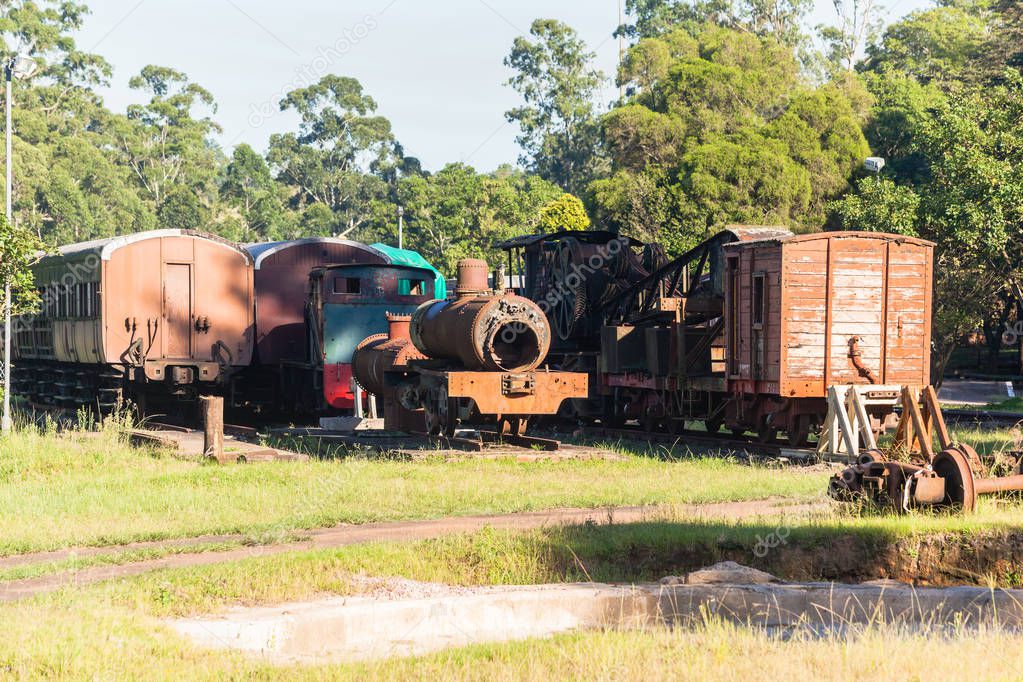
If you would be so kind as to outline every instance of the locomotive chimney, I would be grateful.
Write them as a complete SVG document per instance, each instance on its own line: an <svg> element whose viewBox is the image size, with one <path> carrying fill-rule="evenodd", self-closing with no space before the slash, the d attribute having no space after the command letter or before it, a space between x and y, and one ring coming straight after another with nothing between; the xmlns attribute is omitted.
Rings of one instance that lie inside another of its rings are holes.
<svg viewBox="0 0 1023 682"><path fill-rule="evenodd" d="M411 315L402 315L387 313L388 329L388 338L390 341L399 340L410 340L410 331Z"/></svg>
<svg viewBox="0 0 1023 682"><path fill-rule="evenodd" d="M477 259L463 259L457 265L457 283L456 294L459 299L489 293L489 266L485 260Z"/></svg>

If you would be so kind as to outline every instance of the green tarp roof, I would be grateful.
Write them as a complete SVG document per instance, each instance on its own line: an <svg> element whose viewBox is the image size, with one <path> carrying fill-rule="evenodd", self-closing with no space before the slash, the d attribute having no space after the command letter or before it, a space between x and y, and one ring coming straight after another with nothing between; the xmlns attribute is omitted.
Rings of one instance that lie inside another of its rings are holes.
<svg viewBox="0 0 1023 682"><path fill-rule="evenodd" d="M435 286L435 298L440 299L447 299L447 285L444 276L421 255L415 251L400 249L380 243L375 243L370 246L386 255L394 265L403 265L431 270L436 273Z"/></svg>

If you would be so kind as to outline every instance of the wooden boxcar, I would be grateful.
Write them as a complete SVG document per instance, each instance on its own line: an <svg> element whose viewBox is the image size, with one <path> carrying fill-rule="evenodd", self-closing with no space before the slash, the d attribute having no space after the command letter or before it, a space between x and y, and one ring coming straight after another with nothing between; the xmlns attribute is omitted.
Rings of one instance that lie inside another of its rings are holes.
<svg viewBox="0 0 1023 682"><path fill-rule="evenodd" d="M754 425L767 416L779 429L799 420L799 414L813 414L816 421L829 385L882 384L924 386L929 383L933 244L918 239L879 233L841 233L831 232L731 244L726 247L726 331L727 391L738 398L728 421L738 425Z"/></svg>
<svg viewBox="0 0 1023 682"><path fill-rule="evenodd" d="M43 303L39 314L17 319L14 341L16 391L42 403L70 407L97 403L108 408L125 392L138 398L153 392L191 398L200 393L221 388L235 371L248 365L252 358L254 325L252 260L244 250L216 237L192 231L165 229L66 246L42 260L33 268Z"/></svg>

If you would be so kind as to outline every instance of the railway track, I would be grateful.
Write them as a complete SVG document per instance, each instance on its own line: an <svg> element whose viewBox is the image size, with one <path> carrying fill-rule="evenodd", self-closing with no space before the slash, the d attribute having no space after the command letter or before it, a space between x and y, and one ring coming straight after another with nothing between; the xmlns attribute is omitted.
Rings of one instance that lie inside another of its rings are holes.
<svg viewBox="0 0 1023 682"><path fill-rule="evenodd" d="M744 453L761 458L802 463L816 462L819 458L815 449L808 447L794 447L784 443L761 443L751 440L737 438L723 434L712 434L704 432L686 432L676 435L647 431L640 427L607 428L603 427L582 427L574 432L575 437L598 438L609 438L661 444L690 446L699 448Z"/></svg>
<svg viewBox="0 0 1023 682"><path fill-rule="evenodd" d="M942 411L946 422L958 424L977 424L991 426L1013 426L1023 422L1023 414L1019 413L979 409L947 409Z"/></svg>

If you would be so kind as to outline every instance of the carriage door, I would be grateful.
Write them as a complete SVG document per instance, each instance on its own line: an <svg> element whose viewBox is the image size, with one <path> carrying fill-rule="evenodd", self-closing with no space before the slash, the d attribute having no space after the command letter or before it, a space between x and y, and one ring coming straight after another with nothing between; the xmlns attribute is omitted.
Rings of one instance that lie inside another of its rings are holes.
<svg viewBox="0 0 1023 682"><path fill-rule="evenodd" d="M752 376L757 379L765 379L765 331L767 312L767 273L757 272L753 274L752 285L751 316L752 348L753 352L752 363Z"/></svg>
<svg viewBox="0 0 1023 682"><path fill-rule="evenodd" d="M164 298L165 348L164 356L168 358L190 358L192 354L192 312L191 308L192 292L192 266L188 264L177 264L167 263L165 267Z"/></svg>

